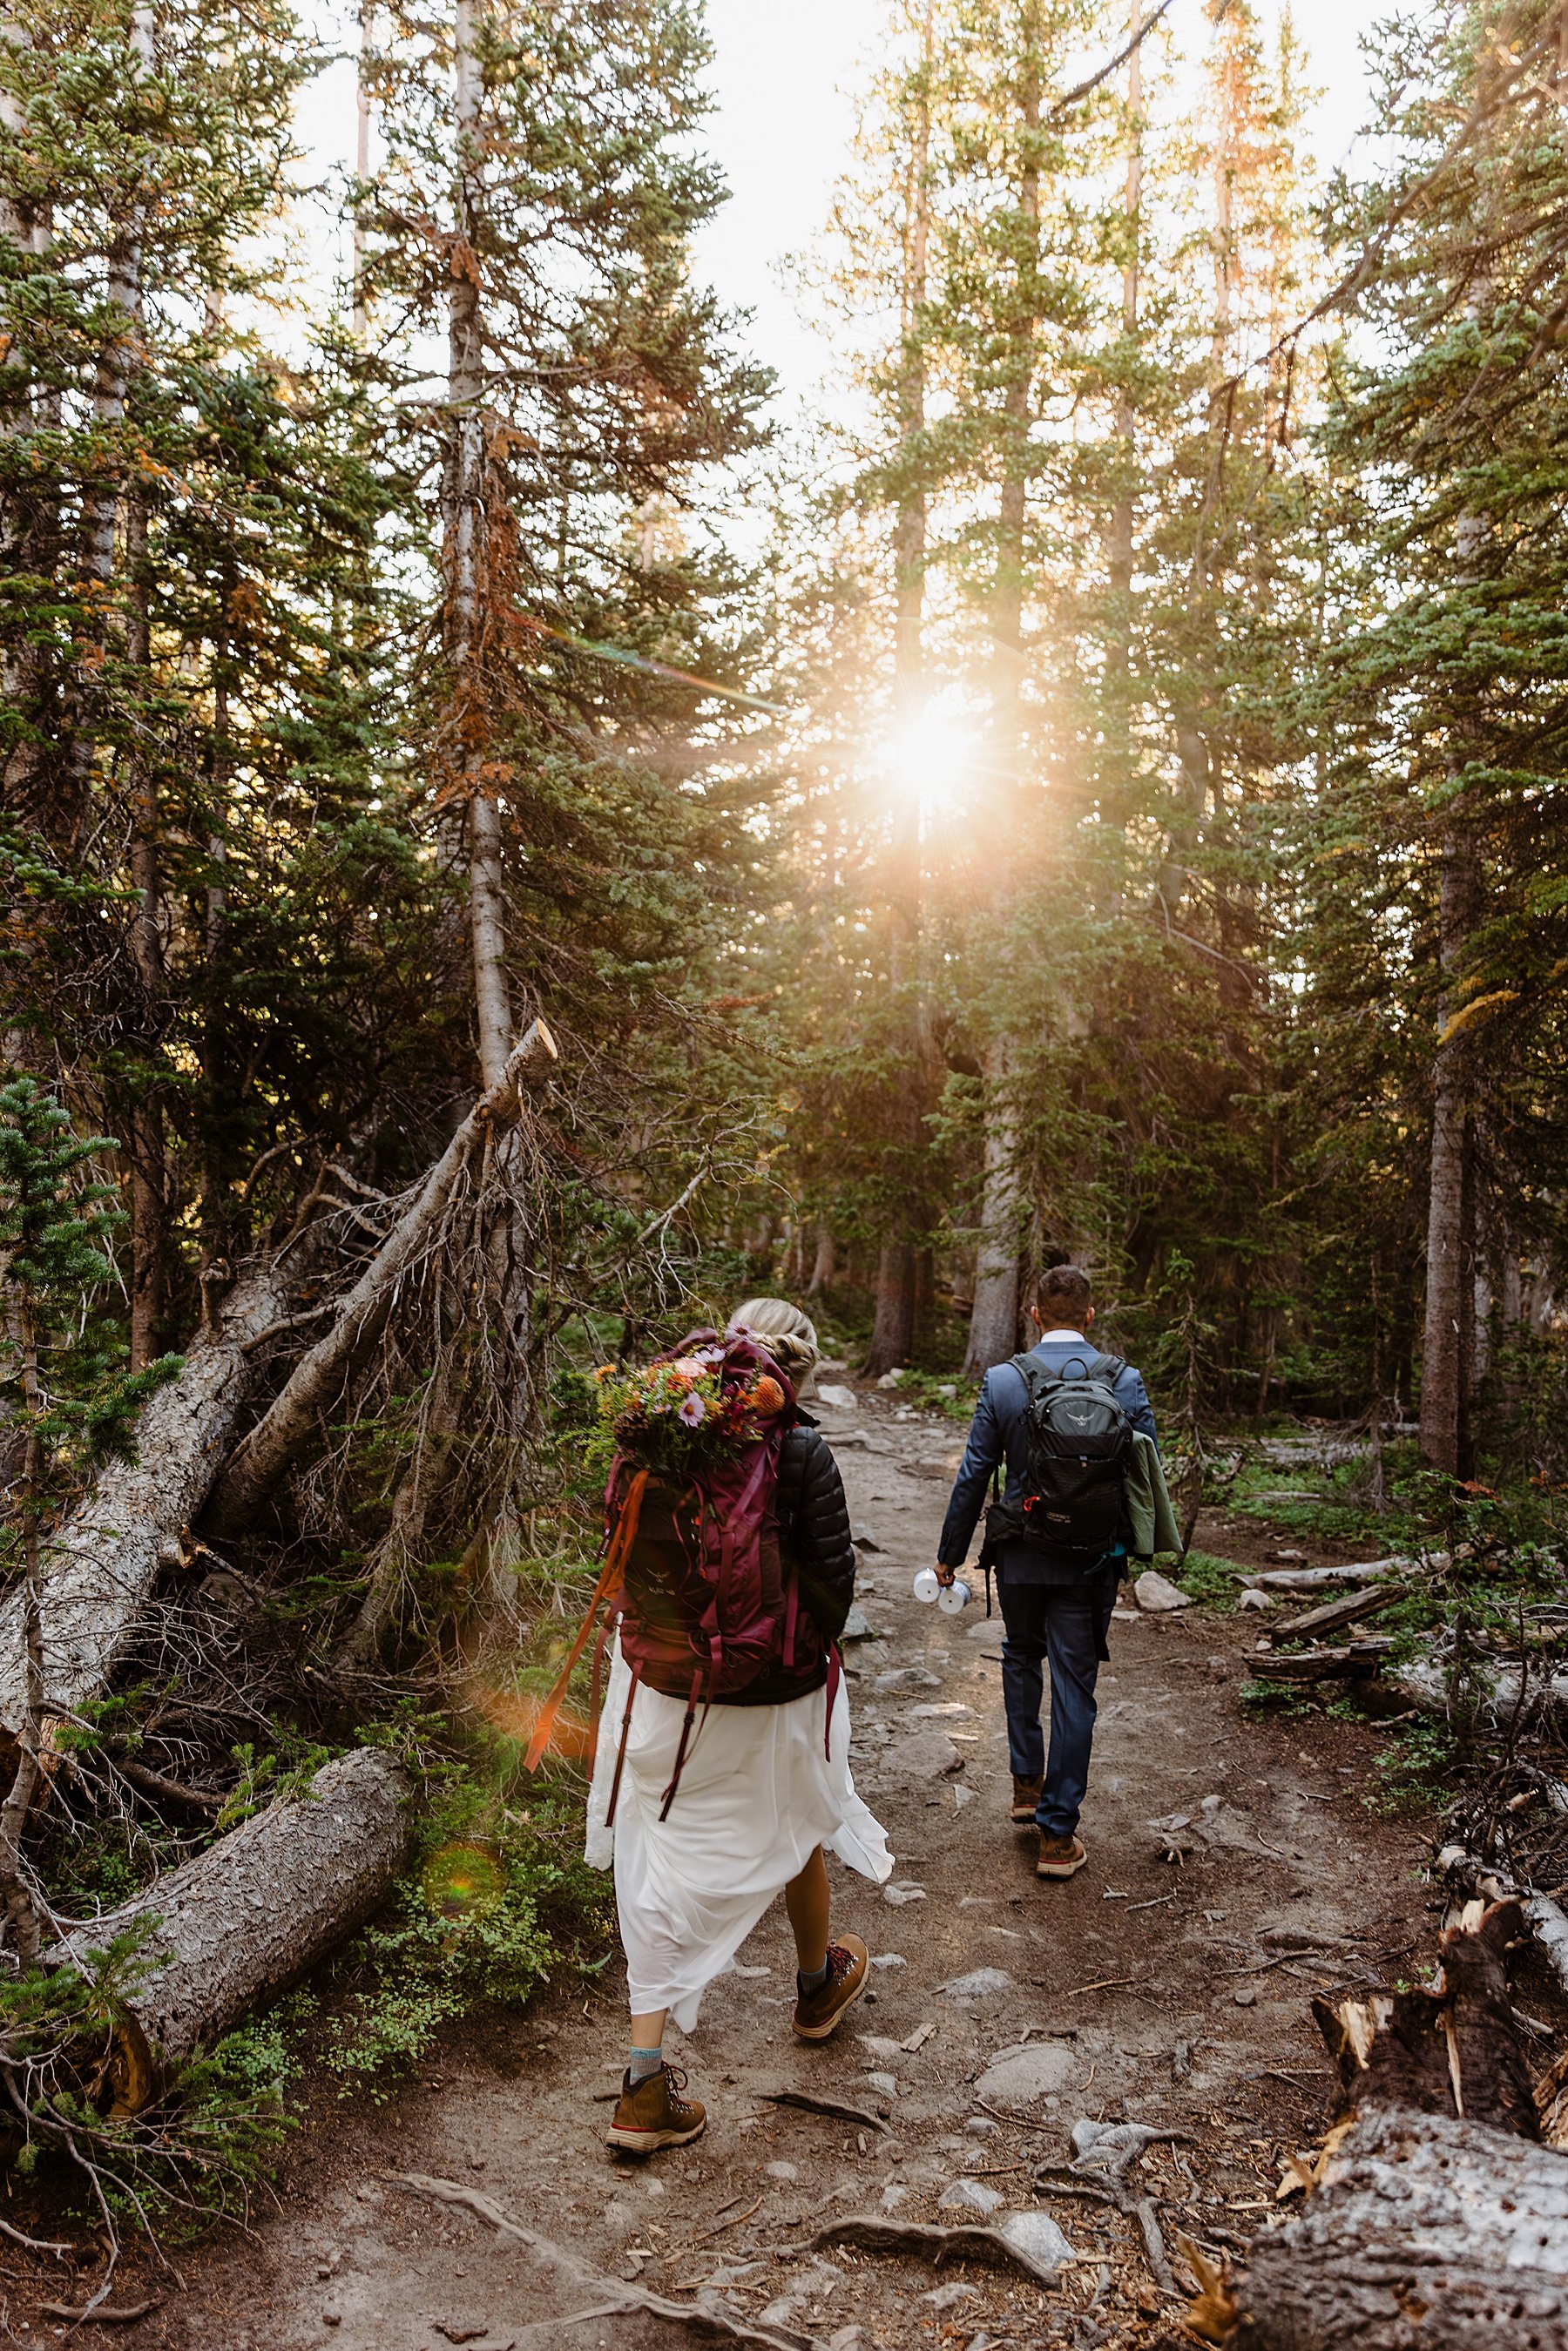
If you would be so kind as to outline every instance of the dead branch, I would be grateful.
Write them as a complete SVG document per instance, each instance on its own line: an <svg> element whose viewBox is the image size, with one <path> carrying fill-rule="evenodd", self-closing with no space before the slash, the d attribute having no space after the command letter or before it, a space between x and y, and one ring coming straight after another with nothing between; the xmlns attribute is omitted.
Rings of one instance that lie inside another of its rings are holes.
<svg viewBox="0 0 1568 2351"><path fill-rule="evenodd" d="M835 2099L796 2090L758 2093L766 2103L789 2106L845 2121L873 2131L885 2132L890 2128L888 2123L871 2112Z"/></svg>
<svg viewBox="0 0 1568 2351"><path fill-rule="evenodd" d="M497 1127L517 1116L524 1078L556 1061L558 1050L545 1023L536 1020L514 1050L498 1083L480 1097L426 1178L417 1196L341 1304L332 1329L299 1361L281 1392L234 1454L217 1487L208 1513L214 1531L221 1534L247 1525L295 1458L307 1448L325 1412L337 1400L355 1353L371 1342L392 1311L401 1284L434 1232L468 1161Z"/></svg>

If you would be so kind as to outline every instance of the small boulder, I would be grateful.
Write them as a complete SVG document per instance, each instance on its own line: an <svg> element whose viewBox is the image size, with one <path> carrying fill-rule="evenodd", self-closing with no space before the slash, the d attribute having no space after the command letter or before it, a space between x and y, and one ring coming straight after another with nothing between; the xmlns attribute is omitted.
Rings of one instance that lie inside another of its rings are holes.
<svg viewBox="0 0 1568 2351"><path fill-rule="evenodd" d="M985 2181L960 2176L951 2182L938 2200L938 2210L968 2210L988 2215L1000 2208L1004 2200L1000 2193Z"/></svg>
<svg viewBox="0 0 1568 2351"><path fill-rule="evenodd" d="M1149 1569L1137 1577L1133 1588L1139 1608L1146 1613L1170 1613L1192 1605L1190 1597L1156 1571Z"/></svg>
<svg viewBox="0 0 1568 2351"><path fill-rule="evenodd" d="M890 2072L883 2070L869 2070L866 2075L868 2085L885 2098L894 2099L899 2095L899 2087L896 2077Z"/></svg>
<svg viewBox="0 0 1568 2351"><path fill-rule="evenodd" d="M919 1731L894 1742L887 1751L886 1766L907 1782L946 1777L964 1769L965 1755L943 1731L935 1729Z"/></svg>
<svg viewBox="0 0 1568 2351"><path fill-rule="evenodd" d="M1066 2087L1081 2069L1080 2061L1071 2051L1054 2043L998 2053L975 2085L977 2096L988 2105L1018 2105L1030 2103Z"/></svg>
<svg viewBox="0 0 1568 2351"><path fill-rule="evenodd" d="M857 1408L858 1400L852 1389L843 1385L819 1384L815 1391L815 1399L831 1409L849 1410Z"/></svg>
<svg viewBox="0 0 1568 2351"><path fill-rule="evenodd" d="M912 1881L892 1881L882 1887L882 1898L892 1907L901 1907L926 1899L926 1888Z"/></svg>
<svg viewBox="0 0 1568 2351"><path fill-rule="evenodd" d="M764 2176L772 2180L788 2183L797 2182L800 2176L798 2167L786 2160L775 2160L768 2163L764 2168Z"/></svg>
<svg viewBox="0 0 1568 2351"><path fill-rule="evenodd" d="M876 1675L873 1687L878 1692L893 1693L918 1689L935 1689L942 1687L941 1678L922 1666L890 1669Z"/></svg>
<svg viewBox="0 0 1568 2351"><path fill-rule="evenodd" d="M849 1643L883 1638L879 1629L871 1623L858 1602L852 1602L847 1617L839 1637L841 1643Z"/></svg>
<svg viewBox="0 0 1568 2351"><path fill-rule="evenodd" d="M1074 2260L1074 2250L1054 2220L1045 2212L1030 2210L1010 2212L997 2224L998 2234L1042 2267L1057 2268Z"/></svg>
<svg viewBox="0 0 1568 2351"><path fill-rule="evenodd" d="M996 1968L985 1967L970 1971L940 1986L938 1991L955 2001L982 2001L994 1999L1011 1988L1014 1980L1007 1972Z"/></svg>

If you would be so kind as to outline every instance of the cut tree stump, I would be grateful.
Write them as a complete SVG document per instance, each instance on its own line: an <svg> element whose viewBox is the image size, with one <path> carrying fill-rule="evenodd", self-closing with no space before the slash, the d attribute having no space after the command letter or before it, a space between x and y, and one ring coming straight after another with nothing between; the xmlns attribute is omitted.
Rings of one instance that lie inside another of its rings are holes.
<svg viewBox="0 0 1568 2351"><path fill-rule="evenodd" d="M556 1061L558 1050L544 1021L536 1020L507 1059L502 1079L477 1101L414 1198L343 1301L331 1329L296 1365L284 1387L229 1459L208 1508L208 1522L220 1537L246 1528L293 1462L308 1452L340 1392L356 1353L374 1342L392 1310L402 1280L435 1232L465 1166L497 1125L517 1115L524 1079Z"/></svg>
<svg viewBox="0 0 1568 2351"><path fill-rule="evenodd" d="M1330 2134L1315 2186L1299 2220L1259 2237L1234 2273L1204 2273L1205 2294L1187 2312L1189 2327L1231 2351L1568 2351L1568 2158L1539 2143L1536 2105L1508 1992L1507 1957L1526 1933L1519 1904L1511 1900L1485 1907L1476 1901L1443 1939L1437 1988L1313 2006L1341 2074L1343 2118Z"/></svg>
<svg viewBox="0 0 1568 2351"><path fill-rule="evenodd" d="M290 1279L270 1260L243 1275L217 1311L214 1329L194 1339L179 1376L151 1396L134 1425L135 1459L109 1463L88 1496L46 1544L42 1604L45 1713L68 1716L102 1689L162 1566L178 1564L180 1539L198 1514L232 1441L236 1423L256 1382L255 1341L287 1316ZM19 1733L26 1708L21 1594L14 1591L0 1607L0 1730L14 1740Z"/></svg>
<svg viewBox="0 0 1568 2351"><path fill-rule="evenodd" d="M128 1997L115 2069L116 2112L133 2113L157 2095L174 2071L265 2003L278 1996L374 1912L389 1895L407 1854L412 1831L410 1775L383 1750L363 1747L326 1763L302 1795L277 1800L131 1903L67 1938L47 1958L78 1964L143 1917L158 1921L143 1949L152 1969Z"/></svg>

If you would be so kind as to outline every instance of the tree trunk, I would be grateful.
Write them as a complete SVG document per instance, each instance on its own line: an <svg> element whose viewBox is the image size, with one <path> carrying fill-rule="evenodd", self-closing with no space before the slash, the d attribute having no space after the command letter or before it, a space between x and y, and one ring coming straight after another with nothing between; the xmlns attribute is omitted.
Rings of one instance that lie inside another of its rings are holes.
<svg viewBox="0 0 1568 2351"><path fill-rule="evenodd" d="M310 1447L327 1412L337 1400L355 1354L375 1339L392 1309L402 1278L434 1235L469 1159L497 1128L517 1113L522 1082L530 1069L549 1065L557 1057L553 1040L543 1023L537 1020L505 1063L499 1083L482 1095L431 1172L414 1200L343 1302L332 1329L300 1360L278 1395L229 1460L208 1512L208 1521L220 1536L248 1523L293 1461Z"/></svg>
<svg viewBox="0 0 1568 2351"><path fill-rule="evenodd" d="M812 1268L806 1292L809 1297L828 1297L832 1290L836 1268L835 1246L831 1229L825 1223L817 1227L816 1245Z"/></svg>
<svg viewBox="0 0 1568 2351"><path fill-rule="evenodd" d="M214 1330L197 1337L178 1378L150 1398L135 1425L136 1459L108 1464L87 1499L43 1545L42 1628L43 1710L47 1715L69 1716L100 1692L164 1562L177 1559L180 1539L196 1517L232 1439L236 1420L255 1384L253 1347L259 1334L288 1316L288 1282L282 1270L267 1262L240 1280L218 1314ZM27 1715L26 1629L23 1594L13 1591L0 1605L0 1731L20 1738Z"/></svg>
<svg viewBox="0 0 1568 2351"><path fill-rule="evenodd" d="M875 1320L863 1373L873 1377L909 1363L914 1345L916 1300L916 1251L910 1242L885 1242L880 1250L877 1277Z"/></svg>
<svg viewBox="0 0 1568 2351"><path fill-rule="evenodd" d="M385 1902L406 1857L411 1833L412 1781L396 1760L381 1749L363 1748L332 1760L317 1773L306 1794L277 1801L117 1911L74 1932L48 1957L84 1965L88 1955L145 1917L158 1922L143 1949L152 1970L128 1995L116 2085L118 2112L133 2113L159 2093L178 2068L291 1985Z"/></svg>
<svg viewBox="0 0 1568 2351"><path fill-rule="evenodd" d="M1187 2320L1210 2341L1262 2351L1495 2351L1500 2344L1530 2345L1532 2351L1568 2351L1568 2158L1540 2144L1535 2104L1511 2002L1505 1960L1524 1928L1518 1904L1511 1899L1485 1908L1477 1901L1443 1939L1437 1988L1313 2007L1340 2069L1347 2132L1333 2139L1319 2183L1296 2222L1259 2237L1234 2280L1213 2277Z"/></svg>
<svg viewBox="0 0 1568 2351"><path fill-rule="evenodd" d="M993 759L1002 795L998 833L1003 841L1015 837L1021 811L1023 604L1032 386L1042 297L1039 278L1041 13L1032 0L1022 15L1026 47L1019 93L1019 119L1022 135L1019 197L1028 243L1019 262L1004 397L996 577L991 598ZM1021 1260L1027 1210L1021 1177L1021 1134L1011 1083L1015 1057L1013 1040L1005 1032L992 1040L985 1054L984 1169L974 1306L964 1374L974 1377L1016 1352L1019 1333ZM993 911L1005 917L1018 880L1010 867L1001 874Z"/></svg>
<svg viewBox="0 0 1568 2351"><path fill-rule="evenodd" d="M921 1123L926 1092L925 1015L920 966L922 926L922 810L919 792L895 777L888 879L889 981L904 1028L901 1076L891 1121L896 1224L882 1241L877 1270L875 1322L863 1371L874 1377L910 1361L915 1337L915 1247L910 1234L924 1222L920 1203ZM925 707L924 604L927 517L920 443L925 425L925 305L927 292L929 220L930 73L934 11L927 5L923 26L920 87L905 205L903 285L903 358L898 388L900 454L904 474L894 526L894 702L901 739L907 742L922 721Z"/></svg>
<svg viewBox="0 0 1568 2351"><path fill-rule="evenodd" d="M1474 1296L1473 1053L1470 1038L1462 1030L1450 1034L1482 895L1479 858L1469 828L1457 812L1451 816L1442 838L1438 927L1443 990L1438 1008L1438 1035L1434 1052L1434 1102L1428 1207L1427 1289L1420 1415L1421 1451L1430 1466L1459 1479L1470 1475L1469 1395L1473 1360Z"/></svg>
<svg viewBox="0 0 1568 2351"><path fill-rule="evenodd" d="M1108 541L1108 576L1113 608L1107 662L1117 688L1124 696L1131 667L1132 615L1131 611L1134 519L1132 480L1136 456L1134 409L1130 392L1124 387L1117 392L1114 422L1128 482L1113 505ZM1128 61L1127 108L1131 131L1124 193L1124 217L1127 244L1122 276L1122 324L1128 364L1138 325L1143 151L1143 44L1136 40ZM1125 704L1116 711L1118 778L1124 790L1130 783L1131 747ZM1131 32L1135 37L1143 19L1145 0L1131 0Z"/></svg>
<svg viewBox="0 0 1568 2351"><path fill-rule="evenodd" d="M445 483L445 622L466 837L476 1029L483 1086L499 1086L513 1037L507 982L502 826L495 783L489 772L490 717L486 672L490 609L486 499L487 465L480 263L476 235L484 164L480 131L483 82L479 17L474 0L456 0L454 55L456 157L448 321L449 345L448 402L452 435Z"/></svg>
<svg viewBox="0 0 1568 2351"><path fill-rule="evenodd" d="M1239 2306L1233 2342L1251 2351L1494 2351L1510 2345L1551 2351L1568 2347L1568 2157L1482 2125L1396 2107L1357 2123L1298 2222L1258 2241L1234 2288Z"/></svg>
<svg viewBox="0 0 1568 2351"><path fill-rule="evenodd" d="M1019 1168L1019 1140L1017 1115L1008 1095L1011 1059L1009 1041L1003 1038L993 1046L985 1062L988 1102L985 1134L985 1176L972 1314L963 1375L974 1378L1018 1351L1020 1318L1020 1277L1027 1206Z"/></svg>
<svg viewBox="0 0 1568 2351"><path fill-rule="evenodd" d="M105 592L112 580L120 493L112 470L106 484L87 490L81 507L82 574L93 603L67 716L59 821L63 840L74 843L84 822L96 741ZM93 400L94 421L106 440L115 440L122 428L142 309L142 208L137 204L122 222L109 256L105 293L110 322L99 359ZM154 12L141 0L131 14L130 67L133 81L151 77L155 68Z"/></svg>
<svg viewBox="0 0 1568 2351"><path fill-rule="evenodd" d="M127 760L132 819L131 872L135 899L129 932L137 1000L134 1025L143 1066L137 1074L128 1134L131 1203L131 1226L130 1368L140 1372L158 1357L167 1286L167 1191L162 1102L156 1074L161 1057L166 986L159 845L160 804L156 771L145 747L140 742ZM146 580L142 574L146 533L146 506L139 494L127 500L127 566L131 577L131 616L127 636L128 666L151 686L151 648Z"/></svg>

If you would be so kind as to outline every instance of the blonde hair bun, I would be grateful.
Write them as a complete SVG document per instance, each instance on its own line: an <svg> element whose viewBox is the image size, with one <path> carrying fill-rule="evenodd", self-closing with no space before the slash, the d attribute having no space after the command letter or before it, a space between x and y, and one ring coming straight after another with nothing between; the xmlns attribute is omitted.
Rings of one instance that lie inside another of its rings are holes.
<svg viewBox="0 0 1568 2351"><path fill-rule="evenodd" d="M742 1329L758 1338L800 1394L804 1393L815 1372L821 1352L816 1327L800 1308L785 1299L763 1297L750 1300L737 1309L726 1328L732 1332Z"/></svg>

